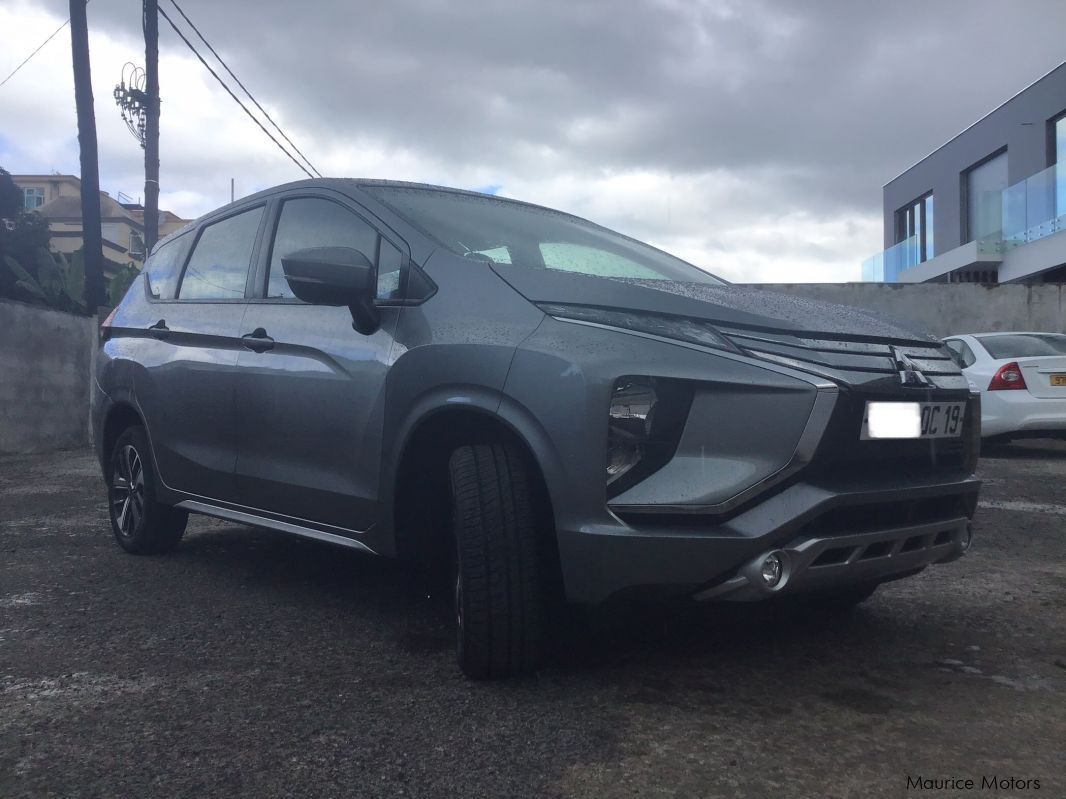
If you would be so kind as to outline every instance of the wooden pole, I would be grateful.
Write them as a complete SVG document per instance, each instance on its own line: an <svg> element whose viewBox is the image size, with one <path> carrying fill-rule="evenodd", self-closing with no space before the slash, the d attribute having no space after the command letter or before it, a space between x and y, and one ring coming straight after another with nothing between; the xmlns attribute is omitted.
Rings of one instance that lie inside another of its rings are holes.
<svg viewBox="0 0 1066 799"><path fill-rule="evenodd" d="M73 70L80 154L82 222L85 278L85 303L90 312L105 304L103 273L102 238L97 140L91 78L86 8L86 0L69 0Z"/></svg>

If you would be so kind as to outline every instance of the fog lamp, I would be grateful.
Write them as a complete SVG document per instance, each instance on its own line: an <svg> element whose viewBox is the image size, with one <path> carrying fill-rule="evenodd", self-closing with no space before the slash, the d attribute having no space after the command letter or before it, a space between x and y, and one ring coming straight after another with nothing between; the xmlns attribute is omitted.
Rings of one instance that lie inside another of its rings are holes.
<svg viewBox="0 0 1066 799"><path fill-rule="evenodd" d="M772 552L765 557L760 568L760 573L766 587L773 588L777 586L780 582L784 571L782 558L778 553Z"/></svg>
<svg viewBox="0 0 1066 799"><path fill-rule="evenodd" d="M609 421L606 472L607 482L610 483L623 475L639 463L645 452L645 446L651 429L657 397L654 389L649 382L627 380L616 385L612 395L609 411Z"/></svg>

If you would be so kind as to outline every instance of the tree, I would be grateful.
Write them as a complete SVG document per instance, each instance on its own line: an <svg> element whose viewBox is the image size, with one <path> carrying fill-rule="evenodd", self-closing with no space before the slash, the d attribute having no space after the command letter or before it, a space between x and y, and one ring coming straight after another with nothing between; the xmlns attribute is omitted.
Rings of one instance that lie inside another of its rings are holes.
<svg viewBox="0 0 1066 799"><path fill-rule="evenodd" d="M122 300L129 288L140 274L139 270L131 263L120 268L111 279L108 288L108 304L113 307L118 305Z"/></svg>
<svg viewBox="0 0 1066 799"><path fill-rule="evenodd" d="M4 168L0 167L0 219L15 220L22 211L23 197L20 188L15 184L10 175Z"/></svg>
<svg viewBox="0 0 1066 799"><path fill-rule="evenodd" d="M48 249L50 240L48 223L35 213L29 215L23 211L22 192L12 179L8 171L0 167L0 264L9 256L31 273L35 272L37 253L40 248ZM0 266L0 297L16 297L14 286L17 281L10 270Z"/></svg>

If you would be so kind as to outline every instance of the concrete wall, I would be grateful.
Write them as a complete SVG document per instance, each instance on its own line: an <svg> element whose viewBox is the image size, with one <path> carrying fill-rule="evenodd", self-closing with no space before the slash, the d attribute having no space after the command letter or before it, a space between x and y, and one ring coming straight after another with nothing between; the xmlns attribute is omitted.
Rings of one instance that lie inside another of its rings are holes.
<svg viewBox="0 0 1066 799"><path fill-rule="evenodd" d="M1048 122L1066 111L1066 64L1060 66L886 184L883 189L884 245L886 249L894 244L894 212L931 190L934 196L934 254L940 255L962 245L962 173L1003 148L1007 149L1008 185L1012 185L1042 170L1055 161L1049 152ZM1066 160L1066 154L1058 154L1059 160Z"/></svg>
<svg viewBox="0 0 1066 799"><path fill-rule="evenodd" d="M94 318L77 316L10 301L0 300L0 452L23 452L85 446L89 439L88 412L91 358L95 348L97 323Z"/></svg>
<svg viewBox="0 0 1066 799"><path fill-rule="evenodd" d="M96 349L97 320L0 299L0 452L19 452L83 446L89 441L88 410L92 357ZM1033 330L1066 333L1066 287L1055 285L901 284L787 284L758 286L770 290L866 308L904 320L935 335L1002 330Z"/></svg>
<svg viewBox="0 0 1066 799"><path fill-rule="evenodd" d="M1066 287L1056 284L1022 285L946 284L941 283L903 284L850 283L846 284L761 284L757 287L815 299L862 307L909 322L921 329L941 337L961 333L1019 330L1050 332L1066 332Z"/></svg>

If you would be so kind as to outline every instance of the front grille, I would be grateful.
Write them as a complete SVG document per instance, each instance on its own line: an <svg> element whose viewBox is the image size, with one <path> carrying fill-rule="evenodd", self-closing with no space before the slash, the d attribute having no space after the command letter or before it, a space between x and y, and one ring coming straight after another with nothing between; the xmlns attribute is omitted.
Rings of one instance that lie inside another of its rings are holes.
<svg viewBox="0 0 1066 799"><path fill-rule="evenodd" d="M873 392L842 389L832 416L808 470L809 478L844 484L853 480L866 482L897 481L901 478L961 470L971 471L971 449L975 444L974 427L979 421L980 407L967 392L952 392L937 390L908 390L898 387L889 392ZM967 402L966 415L960 436L952 438L895 440L864 440L860 438L866 401L888 399L904 399L918 401Z"/></svg>
<svg viewBox="0 0 1066 799"><path fill-rule="evenodd" d="M815 337L720 326L716 328L740 349L751 355L782 364L826 374L850 385L859 385L886 379L900 386L899 371L893 352L907 356L915 368L937 387L944 389L966 389L966 381L945 347L937 342L894 344L882 341L864 340L856 336L819 334Z"/></svg>

